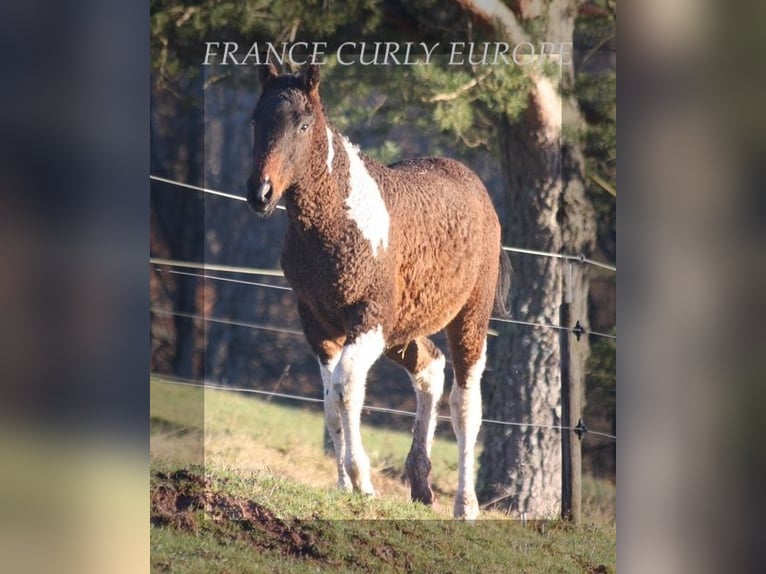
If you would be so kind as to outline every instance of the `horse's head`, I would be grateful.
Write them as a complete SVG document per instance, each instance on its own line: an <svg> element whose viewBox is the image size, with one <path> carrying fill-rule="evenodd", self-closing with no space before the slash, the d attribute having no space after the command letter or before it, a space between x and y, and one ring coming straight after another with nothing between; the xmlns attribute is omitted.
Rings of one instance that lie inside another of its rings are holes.
<svg viewBox="0 0 766 574"><path fill-rule="evenodd" d="M273 63L260 67L260 78L263 90L252 116L254 143L253 168L247 182L247 202L257 214L269 215L275 208L285 191L294 183L301 178L307 169L314 125L321 108L318 92L319 80L319 66L310 64L300 75L278 75Z"/></svg>

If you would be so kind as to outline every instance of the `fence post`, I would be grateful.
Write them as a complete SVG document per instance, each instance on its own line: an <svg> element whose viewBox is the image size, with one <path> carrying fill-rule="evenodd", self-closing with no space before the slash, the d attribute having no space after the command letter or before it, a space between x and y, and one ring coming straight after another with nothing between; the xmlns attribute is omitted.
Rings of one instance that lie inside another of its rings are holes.
<svg viewBox="0 0 766 574"><path fill-rule="evenodd" d="M578 351L577 345L572 348L571 316L572 290L572 262L568 261L565 268L564 279L564 299L560 307L560 325L567 328L559 331L561 364L561 426L573 428L579 425L581 413L582 381L582 374L579 369L572 369L572 358ZM582 512L582 491L581 484L582 468L581 435L573 430L562 430L562 500L561 513L562 519L577 524L581 522Z"/></svg>

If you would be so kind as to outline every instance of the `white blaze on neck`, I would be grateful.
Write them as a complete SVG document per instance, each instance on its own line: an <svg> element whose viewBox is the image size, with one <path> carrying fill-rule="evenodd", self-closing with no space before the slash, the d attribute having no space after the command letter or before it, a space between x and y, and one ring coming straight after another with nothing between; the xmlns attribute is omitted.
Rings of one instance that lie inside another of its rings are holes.
<svg viewBox="0 0 766 574"><path fill-rule="evenodd" d="M377 256L379 248L388 248L390 217L377 184L367 170L359 154L359 150L344 137L342 142L349 161L349 179L350 193L345 203L350 217L356 224L365 238L370 242L374 256Z"/></svg>
<svg viewBox="0 0 766 574"><path fill-rule="evenodd" d="M328 143L328 155L326 161L329 173L332 173L332 164L334 157L333 134L330 128L326 126L326 132Z"/></svg>

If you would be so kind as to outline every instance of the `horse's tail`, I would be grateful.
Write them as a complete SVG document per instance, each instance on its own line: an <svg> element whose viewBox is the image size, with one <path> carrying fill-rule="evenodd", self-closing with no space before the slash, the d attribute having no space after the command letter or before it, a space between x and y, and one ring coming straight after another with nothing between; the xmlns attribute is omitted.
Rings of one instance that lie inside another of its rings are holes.
<svg viewBox="0 0 766 574"><path fill-rule="evenodd" d="M493 309L493 314L502 318L510 318L510 309L508 303L508 297L510 290L511 284L512 266L508 254L501 247L500 254L500 265L498 279L497 283Z"/></svg>

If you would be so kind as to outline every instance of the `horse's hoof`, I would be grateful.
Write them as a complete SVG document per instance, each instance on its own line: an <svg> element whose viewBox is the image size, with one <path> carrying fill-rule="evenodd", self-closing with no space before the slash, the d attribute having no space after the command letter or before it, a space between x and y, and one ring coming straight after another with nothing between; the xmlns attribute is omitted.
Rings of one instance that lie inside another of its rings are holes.
<svg viewBox="0 0 766 574"><path fill-rule="evenodd" d="M411 499L416 502L421 502L426 505L432 506L435 499L434 494L430 485L431 463L426 453L425 449L418 449L413 446L408 455L405 464L405 468L410 482L411 490Z"/></svg>
<svg viewBox="0 0 766 574"><path fill-rule="evenodd" d="M471 507L460 510L456 509L454 515L455 519L471 522L475 521L478 517L480 513L478 506L474 507Z"/></svg>
<svg viewBox="0 0 766 574"><path fill-rule="evenodd" d="M478 518L480 512L478 503L475 496L460 496L456 497L453 515L455 518L468 521L472 521Z"/></svg>
<svg viewBox="0 0 766 574"><path fill-rule="evenodd" d="M434 506L436 500L433 491L430 487L426 487L426 489L415 490L414 488L411 488L411 500L414 502L419 502L427 506Z"/></svg>
<svg viewBox="0 0 766 574"><path fill-rule="evenodd" d="M360 494L368 498L377 498L377 494L374 488L373 488L371 484L359 488L358 490Z"/></svg>
<svg viewBox="0 0 766 574"><path fill-rule="evenodd" d="M433 491L428 483L411 482L411 500L414 502L419 502L428 506L433 506L435 502L436 498Z"/></svg>

